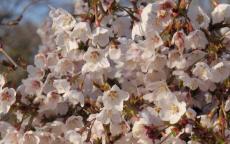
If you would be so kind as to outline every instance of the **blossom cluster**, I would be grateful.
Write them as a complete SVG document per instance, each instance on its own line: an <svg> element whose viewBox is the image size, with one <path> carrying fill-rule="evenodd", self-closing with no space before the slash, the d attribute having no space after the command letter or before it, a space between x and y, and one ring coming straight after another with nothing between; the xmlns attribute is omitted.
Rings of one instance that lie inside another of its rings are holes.
<svg viewBox="0 0 230 144"><path fill-rule="evenodd" d="M50 8L49 17L44 24L38 31L42 41L39 51L34 58L34 64L27 66L28 77L22 80L21 84L16 90L5 86L6 81L4 76L0 75L0 109L1 119L0 124L1 144L113 144L199 144L230 143L230 90L230 4L216 4L211 13L207 12L194 2L189 0L160 0L153 2L146 0L76 0L74 15L61 8Z"/></svg>

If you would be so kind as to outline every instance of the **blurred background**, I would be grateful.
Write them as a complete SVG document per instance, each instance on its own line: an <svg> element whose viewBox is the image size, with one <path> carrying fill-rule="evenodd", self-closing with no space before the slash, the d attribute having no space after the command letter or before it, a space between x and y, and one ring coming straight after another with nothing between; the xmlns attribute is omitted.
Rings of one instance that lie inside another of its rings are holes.
<svg viewBox="0 0 230 144"><path fill-rule="evenodd" d="M48 17L49 5L55 7L62 7L66 9L71 12L74 8L74 4L73 0L0 0L0 22L3 21L13 20L20 16L23 11L24 11L25 7L27 7L19 24L14 26L10 26L0 25L0 41L3 43L6 50L10 55L12 57L15 59L23 59L27 62L31 61L33 59L31 59L34 53L36 53L36 50L40 42L38 37L36 33L36 29L44 22L44 19ZM31 5L28 7L26 6Z"/></svg>
<svg viewBox="0 0 230 144"><path fill-rule="evenodd" d="M0 25L0 41L4 46L5 51L12 57L15 61L23 63L26 65L28 64L32 64L33 60L33 56L37 53L39 44L40 44L40 40L36 32L37 28L41 26L46 18L48 17L49 7L47 6L60 7L65 9L70 12L74 12L74 3L79 0L0 0L0 23L2 22L16 19L23 11L23 16L19 24L14 26L10 26ZM3 73L7 74L7 78L12 81L18 81L26 76L26 72L20 69L9 71L9 67L3 66L0 62L0 69L0 74ZM205 10L210 12L212 9L210 3L213 0L193 0L200 4ZM0 61L1 62L6 58L0 53ZM222 2L229 3L230 0L216 0ZM31 5L28 7L26 6Z"/></svg>
<svg viewBox="0 0 230 144"><path fill-rule="evenodd" d="M23 12L22 18L19 23L19 24L11 26L3 25L0 24L0 43L3 44L4 50L18 63L24 63L24 65L31 64L33 63L33 57L37 52L40 44L40 40L36 32L38 27L40 27L48 16L49 6L57 7L61 7L69 11L69 12L73 12L74 8L74 4L76 0L0 0L0 23L2 23L17 19ZM25 70L21 69L13 70L4 63L5 57L0 52L0 74L4 74L10 82L13 81L19 83L20 79L25 78L26 74Z"/></svg>

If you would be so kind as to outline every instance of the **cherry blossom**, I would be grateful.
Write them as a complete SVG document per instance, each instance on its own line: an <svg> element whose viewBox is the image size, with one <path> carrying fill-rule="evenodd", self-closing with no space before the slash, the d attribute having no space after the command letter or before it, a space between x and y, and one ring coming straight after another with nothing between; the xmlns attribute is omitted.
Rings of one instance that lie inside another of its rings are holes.
<svg viewBox="0 0 230 144"><path fill-rule="evenodd" d="M82 68L82 73L93 72L95 72L101 70L105 68L107 68L111 65L110 64L108 60L103 54L102 50L95 49L93 48L89 48L85 54L84 54L83 58L86 62Z"/></svg>
<svg viewBox="0 0 230 144"><path fill-rule="evenodd" d="M84 104L84 95L82 94L83 93L76 90L70 90L66 92L63 96L64 99L67 100L74 105L78 104L79 102L83 108Z"/></svg>
<svg viewBox="0 0 230 144"><path fill-rule="evenodd" d="M212 15L213 23L216 24L214 23L219 23L224 21L229 22L229 17L230 5L226 4L219 4L219 6L218 4L212 12L211 15Z"/></svg>
<svg viewBox="0 0 230 144"><path fill-rule="evenodd" d="M197 29L202 28L207 29L209 25L210 21L210 19L209 17L206 13L202 8L202 7L197 4L196 1L193 1L190 6L188 12L188 16L192 22L192 26Z"/></svg>
<svg viewBox="0 0 230 144"><path fill-rule="evenodd" d="M121 113L115 109L105 109L105 108L96 116L98 117L96 117L98 121L100 121L104 124L114 123L116 124L120 123L122 119L121 117Z"/></svg>
<svg viewBox="0 0 230 144"><path fill-rule="evenodd" d="M104 92L102 99L104 106L104 108L109 109L115 109L119 111L122 111L123 109L123 102L129 99L129 95L128 92L126 92L122 90L120 90L120 88L116 85L115 85L108 91Z"/></svg>
<svg viewBox="0 0 230 144"><path fill-rule="evenodd" d="M8 112L11 106L16 100L16 93L14 89L12 88L7 88L7 87L3 89L0 91L0 108L1 106L0 111L1 115L2 113L4 114Z"/></svg>
<svg viewBox="0 0 230 144"><path fill-rule="evenodd" d="M71 37L78 39L79 39L84 42L86 42L90 36L91 32L91 30L89 24L86 22L79 22L81 23L77 23L74 27L73 31L71 35Z"/></svg>
<svg viewBox="0 0 230 144"><path fill-rule="evenodd" d="M170 102L168 105L168 102L161 102L162 105L160 107L161 111L160 109L159 117L164 121L169 121L171 125L172 124L173 124L177 123L186 111L186 106L185 102L179 102L175 100L171 100L176 102Z"/></svg>
<svg viewBox="0 0 230 144"><path fill-rule="evenodd" d="M189 45L192 49L205 49L207 44L208 44L208 41L205 35L202 31L198 30L194 31L190 33L189 34L187 37Z"/></svg>
<svg viewBox="0 0 230 144"><path fill-rule="evenodd" d="M43 84L42 83L38 78L28 78L22 81L23 85L24 83L25 89L25 93L30 94L28 95L33 95L38 94L38 96L41 92Z"/></svg>
<svg viewBox="0 0 230 144"><path fill-rule="evenodd" d="M95 31L93 32L92 37L93 44L98 45L103 47L107 45L109 42L109 37L110 33L109 35L109 30L105 28L101 27L97 27Z"/></svg>
<svg viewBox="0 0 230 144"><path fill-rule="evenodd" d="M56 79L58 80L54 80L53 85L56 89L58 93L61 93L59 94L64 93L70 90L70 86L69 82L65 79Z"/></svg>
<svg viewBox="0 0 230 144"><path fill-rule="evenodd" d="M111 144L167 144L172 143L179 144L230 143L230 131L229 124L230 100L229 96L230 86L230 59L229 50L230 44L229 29L229 4L211 2L214 7L207 11L195 1L181 0L163 0L154 2L150 0L135 1L115 0L100 0L94 1L76 0L73 12L69 12L61 8L50 7L49 17L38 31L41 41L38 52L34 57L33 63L26 67L19 65L14 72L23 69L27 75L18 85L13 78L8 79L13 69L9 67L9 73L0 74L0 114L1 144L40 144L44 143L51 144Z"/></svg>
<svg viewBox="0 0 230 144"><path fill-rule="evenodd" d="M49 15L52 19L53 21L52 28L56 30L58 31L56 32L60 32L61 30L66 31L71 30L74 26L76 23L75 19L73 18L71 14L70 14L66 11L63 9L59 9L51 8L51 10L49 14Z"/></svg>

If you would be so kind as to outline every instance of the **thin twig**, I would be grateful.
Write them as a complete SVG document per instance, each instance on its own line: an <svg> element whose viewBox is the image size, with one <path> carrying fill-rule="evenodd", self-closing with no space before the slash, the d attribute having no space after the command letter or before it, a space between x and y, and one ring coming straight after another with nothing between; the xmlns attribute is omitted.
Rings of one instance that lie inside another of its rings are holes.
<svg viewBox="0 0 230 144"><path fill-rule="evenodd" d="M161 144L167 140L172 134L172 132L166 136L159 144Z"/></svg>
<svg viewBox="0 0 230 144"><path fill-rule="evenodd" d="M0 25L7 26L11 26L18 25L22 19L24 14L30 7L31 6L39 2L45 1L49 1L47 0L32 0L30 3L25 6L19 16L17 16L14 20L10 20L5 22L1 21L0 24Z"/></svg>
<svg viewBox="0 0 230 144"><path fill-rule="evenodd" d="M6 51L5 52L3 48L0 48L0 52L13 64L15 68L18 68L18 66L14 60L8 55Z"/></svg>
<svg viewBox="0 0 230 144"><path fill-rule="evenodd" d="M133 13L126 9L122 7L118 7L118 9L122 10L120 11L125 11L132 19L136 21L140 21L141 20L137 17L133 15Z"/></svg>
<svg viewBox="0 0 230 144"><path fill-rule="evenodd" d="M91 132L93 125L96 120L96 118L92 120L91 123L90 127L88 131L89 131L86 139L86 142L89 142L90 140L90 139L92 132Z"/></svg>
<svg viewBox="0 0 230 144"><path fill-rule="evenodd" d="M99 8L103 15L106 15L107 13L104 9L101 1L99 1L99 5L98 3Z"/></svg>

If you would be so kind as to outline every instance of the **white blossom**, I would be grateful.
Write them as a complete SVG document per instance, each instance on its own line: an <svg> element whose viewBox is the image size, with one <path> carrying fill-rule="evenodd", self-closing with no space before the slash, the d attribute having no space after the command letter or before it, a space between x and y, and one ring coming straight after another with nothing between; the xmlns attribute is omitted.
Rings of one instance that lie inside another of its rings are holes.
<svg viewBox="0 0 230 144"><path fill-rule="evenodd" d="M168 57L169 57L167 62L167 66L170 68L174 68L174 67L178 69L182 69L185 68L186 64L186 59L183 55L182 56L178 50L172 50L174 51L170 51Z"/></svg>
<svg viewBox="0 0 230 144"><path fill-rule="evenodd" d="M211 70L212 74L212 76L211 81L216 82L221 82L225 80L225 79L229 77L230 73L229 68L230 70L230 61L222 61L224 62L220 62L213 66Z"/></svg>
<svg viewBox="0 0 230 144"><path fill-rule="evenodd" d="M67 100L74 105L78 104L79 102L83 108L84 104L84 94L83 96L82 92L75 90L71 90L66 92L65 93L63 96L64 99Z"/></svg>
<svg viewBox="0 0 230 144"><path fill-rule="evenodd" d="M229 87L230 65L230 41L228 25L230 21L229 10L229 4L218 4L213 2L215 8L212 12L204 11L197 0L191 1L160 0L154 2L150 0L135 1L115 0L99 0L95 1L77 0L72 14L60 8L50 8L49 18L38 31L41 41L38 52L34 57L32 64L26 67L27 76L19 83L12 76L21 74L22 65L16 61L19 66L13 69L4 62L3 72L0 76L0 144L89 144L93 143L136 144L197 144L214 141L229 143L230 130L227 125L230 108ZM9 54L5 56L10 62L14 63ZM214 136L208 134L219 134Z"/></svg>
<svg viewBox="0 0 230 144"><path fill-rule="evenodd" d="M123 102L128 100L129 96L129 93L120 89L117 85L114 85L111 89L105 92L104 93L102 99L104 106L104 108L109 109L115 109L119 111L122 111L123 109Z"/></svg>
<svg viewBox="0 0 230 144"><path fill-rule="evenodd" d="M41 79L44 77L45 73L43 69L38 68L31 65L27 66L27 72L29 73L29 77L33 77Z"/></svg>
<svg viewBox="0 0 230 144"><path fill-rule="evenodd" d="M158 2L148 4L143 10L141 14L141 18L143 30L145 33L153 29L159 32L169 25L172 20L171 17L171 11L172 9L175 5L174 1L170 0L164 0L162 1L156 1Z"/></svg>
<svg viewBox="0 0 230 144"><path fill-rule="evenodd" d="M147 136L146 131L146 127L144 127L148 125L148 123L144 120L146 119L141 118L141 119L135 122L132 130L132 133L135 139L136 138L138 141L138 143L142 143L151 144L152 142L152 140Z"/></svg>
<svg viewBox="0 0 230 144"><path fill-rule="evenodd" d="M109 43L109 39L110 33L108 29L101 27L97 27L95 31L93 32L92 36L92 40L95 46L96 45L100 45L98 46L104 47Z"/></svg>
<svg viewBox="0 0 230 144"><path fill-rule="evenodd" d="M194 29L197 29L202 28L207 29L209 25L210 21L210 18L209 17L202 8L198 5L197 5L195 1L193 3L193 0L189 7L188 12L188 16L191 21L191 23Z"/></svg>
<svg viewBox="0 0 230 144"><path fill-rule="evenodd" d="M199 116L200 118L200 122L203 127L208 128L212 127L212 123L210 119L207 115L203 115Z"/></svg>
<svg viewBox="0 0 230 144"><path fill-rule="evenodd" d="M16 130L9 130L5 136L0 142L2 144L18 144L19 138L20 140L20 135L18 131Z"/></svg>
<svg viewBox="0 0 230 144"><path fill-rule="evenodd" d="M150 101L148 102L153 102L157 103L160 99L163 99L169 96L170 98L171 94L171 93L168 87L167 88L167 84L163 81L159 81L155 82L151 84L149 84L147 88L153 92L147 94L143 96L144 99Z"/></svg>
<svg viewBox="0 0 230 144"><path fill-rule="evenodd" d="M128 37L130 37L130 33L131 29L130 30L131 25L131 21L129 17L118 17L114 22L112 26L113 26L113 29L114 33L118 35L119 37L123 36Z"/></svg>
<svg viewBox="0 0 230 144"><path fill-rule="evenodd" d="M46 66L46 58L44 54L39 53L39 54L36 55L34 59L34 63L36 67L41 68L45 68Z"/></svg>
<svg viewBox="0 0 230 144"><path fill-rule="evenodd" d="M59 102L60 104L61 100L61 96L57 93L54 91L52 91L48 93L46 98L45 98L43 102L40 106L40 111L43 112L41 111L51 110L55 110L57 107Z"/></svg>
<svg viewBox="0 0 230 144"><path fill-rule="evenodd" d="M185 132L190 134L191 132L192 134L192 125L188 124L187 124L185 128Z"/></svg>
<svg viewBox="0 0 230 144"><path fill-rule="evenodd" d="M111 65L110 64L108 60L103 54L101 50L97 49L89 48L85 54L84 54L83 58L86 62L82 68L82 73L93 72L99 71L103 69L107 68Z"/></svg>
<svg viewBox="0 0 230 144"><path fill-rule="evenodd" d="M196 120L195 119L197 114L192 108L188 108L186 112L186 116L190 119Z"/></svg>
<svg viewBox="0 0 230 144"><path fill-rule="evenodd" d="M35 78L28 78L22 81L22 82L25 87L25 93L29 94L30 95L37 95L41 94L42 89L43 85L43 84L39 79Z"/></svg>
<svg viewBox="0 0 230 144"><path fill-rule="evenodd" d="M109 48L109 57L113 60L117 60L121 57L122 53L121 48L112 46Z"/></svg>
<svg viewBox="0 0 230 144"><path fill-rule="evenodd" d="M147 40L143 41L145 47L144 51L142 55L143 58L149 58L154 55L155 55L156 48L158 48L163 45L163 42L158 32L154 31L151 31L147 33L146 39Z"/></svg>
<svg viewBox="0 0 230 144"><path fill-rule="evenodd" d="M74 11L75 9L74 14L78 15L76 14L84 14L88 12L89 8L87 2L86 4L84 0L76 0L75 2Z"/></svg>
<svg viewBox="0 0 230 144"><path fill-rule="evenodd" d="M70 130L65 133L65 137L70 143L79 144L84 144L84 140L80 134L73 130Z"/></svg>
<svg viewBox="0 0 230 144"><path fill-rule="evenodd" d="M208 44L208 41L205 35L202 31L198 30L196 30L190 33L189 34L187 37L189 45L192 49L205 49L207 44Z"/></svg>
<svg viewBox="0 0 230 144"><path fill-rule="evenodd" d="M32 131L27 131L23 136L21 140L21 144L31 144L31 143L35 144L39 144L40 140L38 136Z"/></svg>
<svg viewBox="0 0 230 144"><path fill-rule="evenodd" d="M210 67L205 63L203 62L199 62L197 63L196 63L195 67L192 71L194 75L203 80L207 80L211 78L212 74L211 73Z"/></svg>
<svg viewBox="0 0 230 144"><path fill-rule="evenodd" d="M49 16L52 18L53 22L52 27L58 34L61 31L66 31L71 30L74 26L76 22L72 15L63 9L59 8L60 9L51 8L51 10L49 14Z"/></svg>
<svg viewBox="0 0 230 144"><path fill-rule="evenodd" d="M59 94L65 93L69 91L70 89L70 83L65 79L56 79L58 80L54 80L53 85L56 89Z"/></svg>
<svg viewBox="0 0 230 144"><path fill-rule="evenodd" d="M65 124L68 130L79 130L84 127L83 118L80 116L73 116L69 117L66 121L66 124Z"/></svg>
<svg viewBox="0 0 230 144"><path fill-rule="evenodd" d="M62 58L64 59L59 60L55 67L55 72L60 74L64 74L62 75L69 73L73 73L74 69L74 67L73 63L70 59L66 58Z"/></svg>
<svg viewBox="0 0 230 144"><path fill-rule="evenodd" d="M228 4L223 4L225 3L221 4L220 4L216 6L214 10L213 10L211 14L212 16L212 20L213 24L219 23L225 21L225 22L229 22L230 18L230 14L229 16L230 10L230 5Z"/></svg>
<svg viewBox="0 0 230 144"><path fill-rule="evenodd" d="M89 39L91 32L91 30L89 24L86 22L81 22L77 23L74 27L72 34L71 32L71 37L79 39L84 42L85 42Z"/></svg>
<svg viewBox="0 0 230 144"><path fill-rule="evenodd" d="M120 111L118 111L115 109L107 109L103 108L100 113L97 114L96 119L104 124L107 124L112 123L117 124L121 122L121 120L122 120Z"/></svg>
<svg viewBox="0 0 230 144"><path fill-rule="evenodd" d="M226 112L230 110L230 100L228 99L225 103L224 109Z"/></svg>
<svg viewBox="0 0 230 144"><path fill-rule="evenodd" d="M179 31L175 33L173 34L175 35L173 35L171 43L175 45L177 47L180 54L183 54L183 52L188 42L186 35L183 31Z"/></svg>
<svg viewBox="0 0 230 144"><path fill-rule="evenodd" d="M144 36L144 32L142 28L142 26L140 22L136 22L135 24L134 22L134 25L132 29L132 36L131 36L134 41L135 37L136 36Z"/></svg>
<svg viewBox="0 0 230 144"><path fill-rule="evenodd" d="M186 110L186 103L184 102L179 102L175 99L170 99L172 100L168 100L160 102L161 103L159 107L160 107L159 117L164 121L169 121L170 124L174 124L178 122L183 115L185 114Z"/></svg>
<svg viewBox="0 0 230 144"><path fill-rule="evenodd" d="M46 132L40 132L38 135L40 142L41 143L51 144L54 143L55 139L55 137L52 133Z"/></svg>
<svg viewBox="0 0 230 144"><path fill-rule="evenodd" d="M57 49L62 51L63 55L66 55L72 51L72 50L76 50L78 47L78 40L77 42L74 36L73 38L73 36L66 32L62 32L61 34L57 35L56 39L55 37L56 46L57 44Z"/></svg>
<svg viewBox="0 0 230 144"><path fill-rule="evenodd" d="M4 89L0 91L0 114L4 114L8 112L11 106L16 100L16 93L14 89L12 88L6 88L8 87L4 88Z"/></svg>

